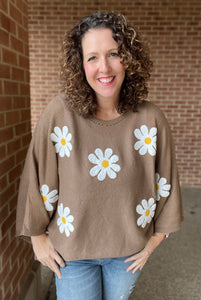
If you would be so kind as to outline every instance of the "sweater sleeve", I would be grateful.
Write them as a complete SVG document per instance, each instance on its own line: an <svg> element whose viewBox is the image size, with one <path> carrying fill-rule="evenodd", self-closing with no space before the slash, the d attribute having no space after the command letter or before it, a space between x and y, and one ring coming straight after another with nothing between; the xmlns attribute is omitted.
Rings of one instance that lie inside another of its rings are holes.
<svg viewBox="0 0 201 300"><path fill-rule="evenodd" d="M51 133L50 130L49 121L51 117L46 110L42 115L37 125L28 150L23 171L20 182L18 198L16 226L16 232L17 236L29 237L44 234L47 230L48 224L49 224L56 208L58 197L58 175L57 158L54 147L50 137Z"/></svg>
<svg viewBox="0 0 201 300"><path fill-rule="evenodd" d="M166 119L162 114L162 118L158 125L157 147L156 162L156 173L155 177L156 183L156 199L157 204L156 211L154 219L155 223L155 232L164 233L168 233L176 231L181 227L181 222L183 221L183 217L182 202L180 188L178 172L176 162L174 144L170 128Z"/></svg>

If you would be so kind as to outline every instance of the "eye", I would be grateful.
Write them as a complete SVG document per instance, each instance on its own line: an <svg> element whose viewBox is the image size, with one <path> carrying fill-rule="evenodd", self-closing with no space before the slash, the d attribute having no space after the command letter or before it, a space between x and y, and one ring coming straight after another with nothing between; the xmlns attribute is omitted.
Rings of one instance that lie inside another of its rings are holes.
<svg viewBox="0 0 201 300"><path fill-rule="evenodd" d="M117 52L113 52L109 54L111 55L109 56L115 57L119 57L119 54Z"/></svg>
<svg viewBox="0 0 201 300"><path fill-rule="evenodd" d="M93 56L91 57L87 60L88 62L93 61L96 59L96 56Z"/></svg>

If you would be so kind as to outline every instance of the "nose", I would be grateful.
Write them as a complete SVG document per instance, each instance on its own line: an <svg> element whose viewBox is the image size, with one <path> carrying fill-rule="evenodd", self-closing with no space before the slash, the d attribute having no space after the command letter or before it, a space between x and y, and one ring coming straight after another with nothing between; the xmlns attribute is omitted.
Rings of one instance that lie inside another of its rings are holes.
<svg viewBox="0 0 201 300"><path fill-rule="evenodd" d="M100 60L99 71L103 73L108 73L110 71L111 67L109 61L108 62L107 58L103 58Z"/></svg>

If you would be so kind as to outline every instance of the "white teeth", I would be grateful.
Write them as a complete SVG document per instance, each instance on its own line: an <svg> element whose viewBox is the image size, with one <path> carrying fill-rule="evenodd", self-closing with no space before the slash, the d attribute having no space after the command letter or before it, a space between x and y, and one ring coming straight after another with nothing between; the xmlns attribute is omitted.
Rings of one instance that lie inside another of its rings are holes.
<svg viewBox="0 0 201 300"><path fill-rule="evenodd" d="M113 77L108 77L110 78L100 78L99 81L103 83L108 83L112 81L113 79Z"/></svg>

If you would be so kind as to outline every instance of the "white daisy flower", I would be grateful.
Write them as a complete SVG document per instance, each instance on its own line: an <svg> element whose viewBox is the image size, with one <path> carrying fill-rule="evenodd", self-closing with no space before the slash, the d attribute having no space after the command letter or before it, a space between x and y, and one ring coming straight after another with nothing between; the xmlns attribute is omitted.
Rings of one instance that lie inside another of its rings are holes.
<svg viewBox="0 0 201 300"><path fill-rule="evenodd" d="M157 172L155 176L156 182L156 200L159 201L160 199L160 197L165 197L169 196L170 192L171 185L169 184L167 184L167 179L163 177L160 178L159 172L158 174Z"/></svg>
<svg viewBox="0 0 201 300"><path fill-rule="evenodd" d="M121 168L120 167L117 163L116 165L116 163L119 159L117 155L112 155L113 151L110 147L106 149L104 155L103 152L101 149L97 148L95 151L95 154L91 153L92 154L89 154L88 158L90 162L97 165L90 169L90 175L93 177L97 175L98 180L102 181L105 179L106 175L107 174L111 179L115 179L117 175L116 172L119 172Z"/></svg>
<svg viewBox="0 0 201 300"><path fill-rule="evenodd" d="M60 157L64 157L65 155L68 157L70 157L70 152L72 149L72 145L70 142L72 137L71 133L68 133L68 127L66 126L65 125L62 129L62 131L59 127L55 127L54 129L54 133L51 133L51 140L56 143L55 145L56 153L59 153Z"/></svg>
<svg viewBox="0 0 201 300"><path fill-rule="evenodd" d="M59 230L61 234L62 233L65 231L66 236L69 237L71 232L75 231L74 230L74 226L71 224L74 220L74 217L72 215L68 215L70 214L70 209L67 207L66 206L63 210L63 205L62 203L58 206L58 210L59 218L57 220L57 225L59 226Z"/></svg>
<svg viewBox="0 0 201 300"><path fill-rule="evenodd" d="M43 185L42 186L40 190L42 198L44 202L45 207L47 211L53 211L53 207L52 203L54 203L58 200L59 196L58 198L58 191L56 189L52 190L49 194L49 186L45 184Z"/></svg>
<svg viewBox="0 0 201 300"><path fill-rule="evenodd" d="M145 228L146 225L151 222L152 218L154 217L156 206L155 202L153 198L150 198L148 201L144 199L142 200L141 204L137 205L136 209L137 213L141 215L138 219L137 221L137 225L143 227L141 228Z"/></svg>
<svg viewBox="0 0 201 300"><path fill-rule="evenodd" d="M155 156L156 154L156 142L157 138L156 136L157 132L157 128L156 127L152 127L149 132L148 129L146 125L142 125L140 129L136 129L134 130L134 134L137 139L139 139L140 140L135 143L134 148L135 150L139 150L139 154L142 155L144 155L148 152L151 156Z"/></svg>

